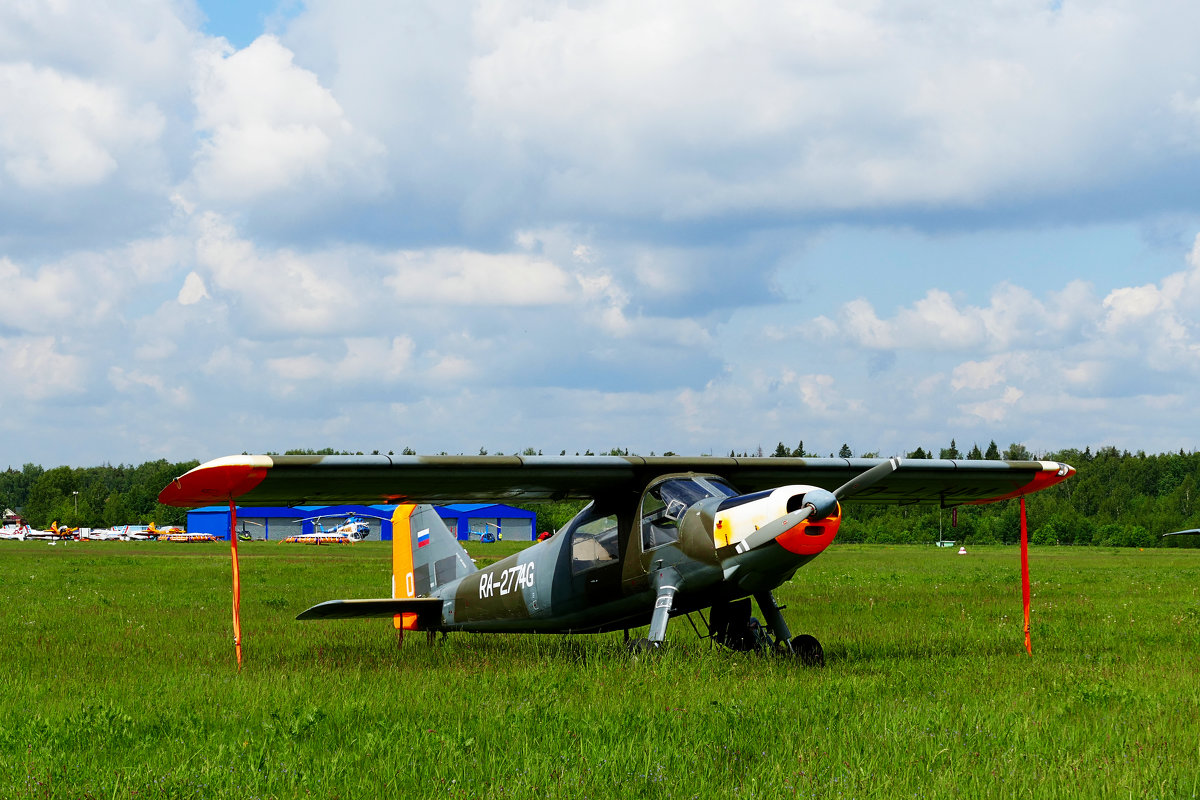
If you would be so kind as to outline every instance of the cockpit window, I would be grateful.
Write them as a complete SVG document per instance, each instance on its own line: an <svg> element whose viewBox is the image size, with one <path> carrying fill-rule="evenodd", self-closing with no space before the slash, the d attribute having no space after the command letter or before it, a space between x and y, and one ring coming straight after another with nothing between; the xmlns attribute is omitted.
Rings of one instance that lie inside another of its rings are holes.
<svg viewBox="0 0 1200 800"><path fill-rule="evenodd" d="M686 510L698 501L711 497L733 497L737 493L722 481L712 478L692 477L669 479L653 486L644 494L641 509L643 551L650 550L678 540L678 524Z"/></svg>
<svg viewBox="0 0 1200 800"><path fill-rule="evenodd" d="M606 515L590 507L572 521L570 534L572 572L575 574L616 562L619 554L618 535L619 531L618 518L614 515Z"/></svg>

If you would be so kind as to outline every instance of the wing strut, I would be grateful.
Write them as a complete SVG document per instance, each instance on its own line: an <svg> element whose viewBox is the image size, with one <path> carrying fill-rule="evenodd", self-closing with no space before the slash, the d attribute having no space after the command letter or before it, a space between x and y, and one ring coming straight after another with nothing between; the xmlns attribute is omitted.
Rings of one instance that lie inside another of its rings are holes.
<svg viewBox="0 0 1200 800"><path fill-rule="evenodd" d="M233 594L232 607L234 643L239 673L242 666L241 636L240 623L240 579L237 546L237 514L234 499L231 494L229 501L230 515L230 535L232 566L232 590Z"/></svg>
<svg viewBox="0 0 1200 800"><path fill-rule="evenodd" d="M1028 654L1032 655L1030 628L1030 587L1028 541L1028 537L1025 496L1020 497L1021 574L1024 616L1024 628L1025 644Z"/></svg>

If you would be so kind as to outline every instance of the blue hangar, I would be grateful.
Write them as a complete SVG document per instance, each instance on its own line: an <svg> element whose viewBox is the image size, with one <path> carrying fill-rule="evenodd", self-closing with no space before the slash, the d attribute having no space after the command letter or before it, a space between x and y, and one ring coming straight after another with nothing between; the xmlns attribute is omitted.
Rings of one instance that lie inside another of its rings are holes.
<svg viewBox="0 0 1200 800"><path fill-rule="evenodd" d="M318 524L330 529L341 523L349 515L360 516L370 524L371 533L366 540L390 541L392 537L391 519L396 505L337 505L331 506L263 507L237 507L238 533L247 533L253 538L281 541L288 536L315 532ZM521 541L532 541L535 537L536 512L501 504L452 504L436 507L448 528L462 541L498 538ZM208 506L187 511L187 530L192 533L209 533L223 539L229 539L230 519L228 506Z"/></svg>

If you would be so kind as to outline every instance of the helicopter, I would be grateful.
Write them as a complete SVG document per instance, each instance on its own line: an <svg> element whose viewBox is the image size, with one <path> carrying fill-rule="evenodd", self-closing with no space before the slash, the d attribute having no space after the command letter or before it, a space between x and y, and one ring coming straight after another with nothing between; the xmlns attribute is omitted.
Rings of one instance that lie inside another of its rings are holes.
<svg viewBox="0 0 1200 800"><path fill-rule="evenodd" d="M387 519L358 513L348 513L344 514L326 515L295 520L295 524L313 522L314 528L313 532L290 535L281 540L281 543L294 543L319 545L326 544L350 544L365 540L371 533L370 524L366 518ZM343 519L340 523L327 528L322 521L331 517Z"/></svg>

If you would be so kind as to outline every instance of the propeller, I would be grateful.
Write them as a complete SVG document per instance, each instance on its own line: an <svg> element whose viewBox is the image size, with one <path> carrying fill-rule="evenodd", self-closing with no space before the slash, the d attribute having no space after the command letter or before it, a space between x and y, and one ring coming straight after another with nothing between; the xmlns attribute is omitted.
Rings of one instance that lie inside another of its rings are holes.
<svg viewBox="0 0 1200 800"><path fill-rule="evenodd" d="M892 473L901 465L902 459L892 458L887 461L872 467L831 492L819 488L811 490L804 495L805 503L803 507L761 527L736 544L736 553L743 553L767 543L809 518L822 519L835 512L839 501L868 488Z"/></svg>

